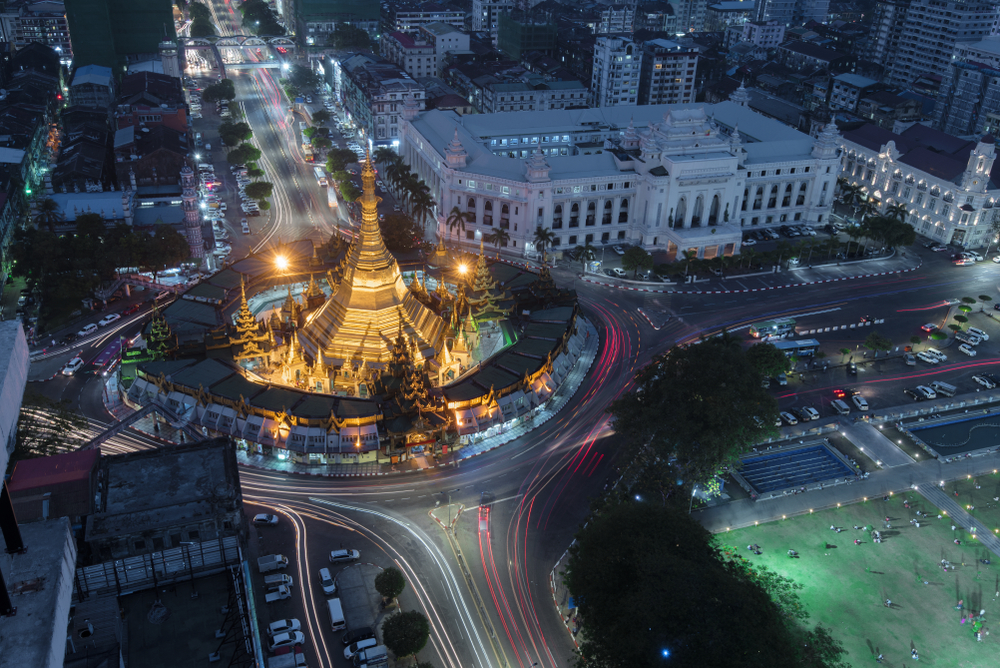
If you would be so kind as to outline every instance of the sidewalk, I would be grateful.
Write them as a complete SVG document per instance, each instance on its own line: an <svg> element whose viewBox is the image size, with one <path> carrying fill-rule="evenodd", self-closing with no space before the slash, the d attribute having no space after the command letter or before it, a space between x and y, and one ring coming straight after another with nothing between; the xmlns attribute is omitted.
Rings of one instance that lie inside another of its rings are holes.
<svg viewBox="0 0 1000 668"><path fill-rule="evenodd" d="M595 359L600 342L596 327L581 316L578 320L580 328L587 334L579 359L549 400L532 411L530 420L493 436L481 438L458 449L454 453L435 458L430 454L412 458L397 464L376 461L357 464L315 464L299 463L270 456L249 453L244 450L237 450L238 464L252 468L279 471L293 474L332 477L351 477L376 476L453 466L464 460L492 450L529 433L559 413L575 395ZM141 419L131 427L157 439L177 442L182 438L178 429L151 415ZM117 385L109 386L103 394L105 408L119 421L134 411L123 405L118 395Z"/></svg>
<svg viewBox="0 0 1000 668"><path fill-rule="evenodd" d="M891 258L863 260L795 269L782 272L713 278L698 282L703 289L679 289L675 286L653 287L650 283L623 279L615 279L597 274L583 274L582 280L594 284L624 290L668 294L732 294L758 292L903 273L914 271L922 266L922 259L917 254L904 252Z"/></svg>
<svg viewBox="0 0 1000 668"><path fill-rule="evenodd" d="M888 438L871 424L867 422L855 422L850 424L841 424L840 430L848 440L860 449L881 468L889 468L913 464L915 460L899 448Z"/></svg>

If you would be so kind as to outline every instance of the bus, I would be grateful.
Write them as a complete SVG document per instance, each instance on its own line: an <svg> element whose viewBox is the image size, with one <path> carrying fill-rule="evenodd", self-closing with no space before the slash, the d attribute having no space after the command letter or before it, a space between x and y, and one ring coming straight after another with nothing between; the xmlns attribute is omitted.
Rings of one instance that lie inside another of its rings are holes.
<svg viewBox="0 0 1000 668"><path fill-rule="evenodd" d="M760 338L781 337L794 333L796 321L791 318L785 318L755 323L750 326L750 334L755 338Z"/></svg>
<svg viewBox="0 0 1000 668"><path fill-rule="evenodd" d="M314 162L314 156L311 145L303 144L302 147L302 152L304 159L308 162Z"/></svg>
<svg viewBox="0 0 1000 668"><path fill-rule="evenodd" d="M784 353L788 357L812 357L818 352L820 344L817 339L802 339L798 340L790 340L776 341L773 345Z"/></svg>
<svg viewBox="0 0 1000 668"><path fill-rule="evenodd" d="M91 363L87 370L90 374L108 376L120 362L123 343L127 340L122 337L117 337L97 355Z"/></svg>
<svg viewBox="0 0 1000 668"><path fill-rule="evenodd" d="M314 174L318 183L322 187L328 187L329 184L324 169L317 165L314 169Z"/></svg>

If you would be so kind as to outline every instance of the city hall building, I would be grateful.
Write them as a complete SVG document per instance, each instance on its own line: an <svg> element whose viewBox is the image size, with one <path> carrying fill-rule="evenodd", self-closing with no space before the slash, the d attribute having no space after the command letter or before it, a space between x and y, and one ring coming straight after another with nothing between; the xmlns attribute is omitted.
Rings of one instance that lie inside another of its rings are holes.
<svg viewBox="0 0 1000 668"><path fill-rule="evenodd" d="M729 101L716 104L661 105L467 115L435 110L420 112L412 101L404 107L400 151L406 163L428 185L437 204L437 220L445 237L457 235L444 224L454 206L470 215L462 241L473 245L498 226L510 233L509 247L531 257L538 253L533 241L537 227L550 228L554 236L553 250L570 249L578 245L622 242L675 254L691 249L704 259L738 252L744 228L777 226L792 222L825 224L833 201L842 140L832 124L816 139L751 110L742 86Z"/></svg>

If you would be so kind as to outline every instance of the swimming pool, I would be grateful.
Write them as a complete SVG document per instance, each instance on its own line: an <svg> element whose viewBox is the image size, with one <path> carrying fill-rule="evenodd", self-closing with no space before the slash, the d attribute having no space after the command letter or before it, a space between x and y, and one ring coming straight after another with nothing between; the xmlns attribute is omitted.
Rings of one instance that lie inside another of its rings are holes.
<svg viewBox="0 0 1000 668"><path fill-rule="evenodd" d="M739 472L758 494L804 486L839 478L852 477L857 473L843 459L836 454L825 443L818 443L799 448L787 449L776 452L744 458Z"/></svg>

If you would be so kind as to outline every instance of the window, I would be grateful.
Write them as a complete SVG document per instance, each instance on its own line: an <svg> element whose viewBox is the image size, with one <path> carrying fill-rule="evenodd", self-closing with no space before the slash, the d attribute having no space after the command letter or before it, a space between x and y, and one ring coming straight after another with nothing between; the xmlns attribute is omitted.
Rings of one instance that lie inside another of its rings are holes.
<svg viewBox="0 0 1000 668"><path fill-rule="evenodd" d="M474 180L468 180L468 186L471 190L476 188L476 181Z"/></svg>

